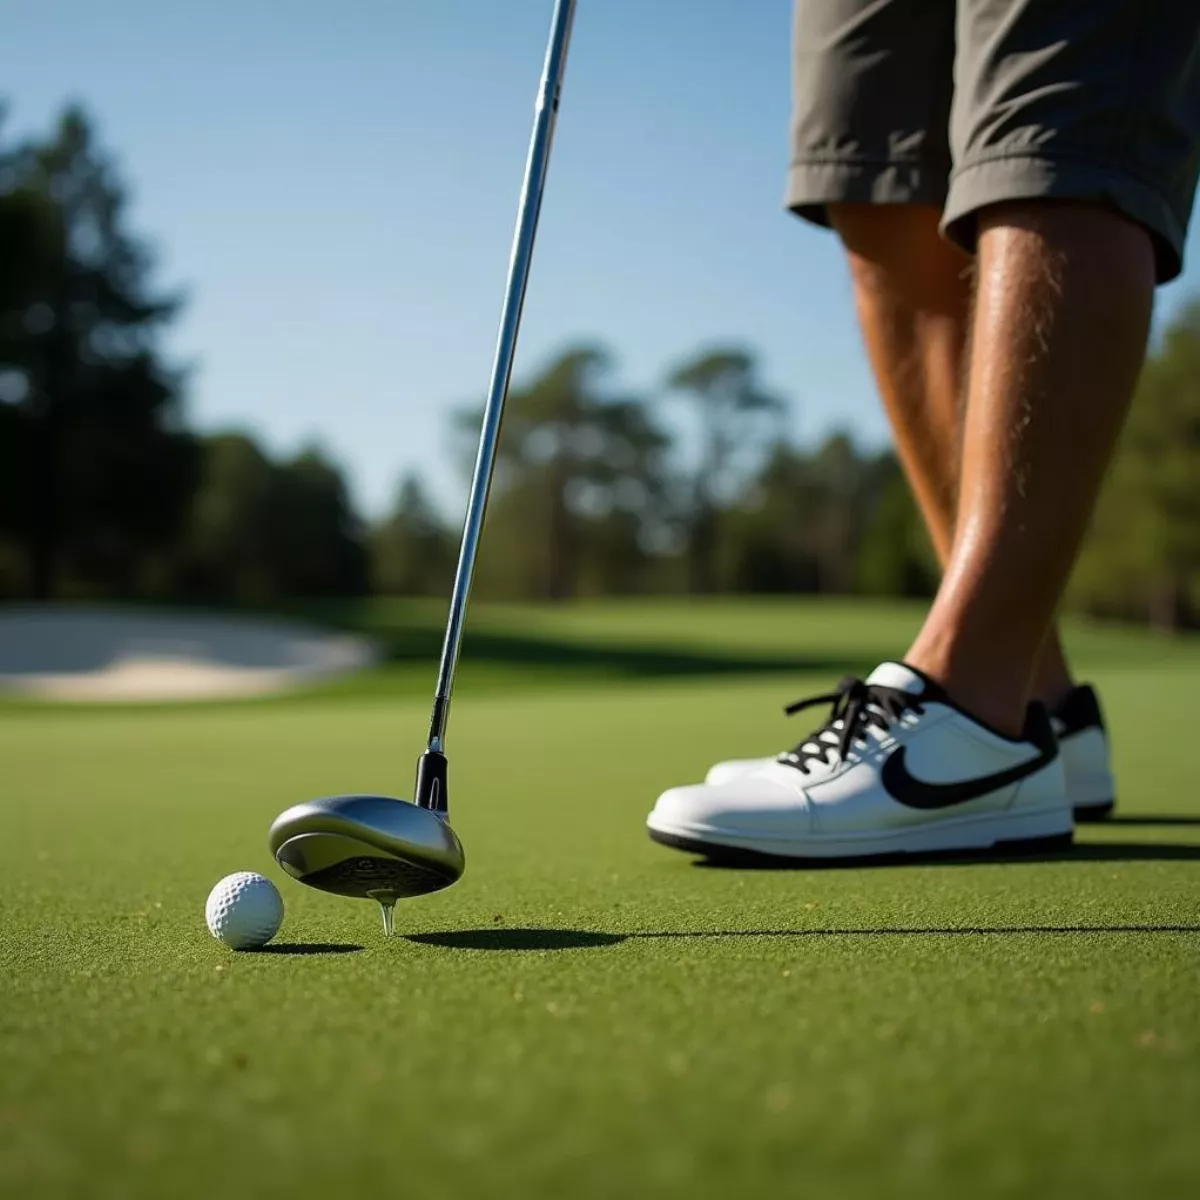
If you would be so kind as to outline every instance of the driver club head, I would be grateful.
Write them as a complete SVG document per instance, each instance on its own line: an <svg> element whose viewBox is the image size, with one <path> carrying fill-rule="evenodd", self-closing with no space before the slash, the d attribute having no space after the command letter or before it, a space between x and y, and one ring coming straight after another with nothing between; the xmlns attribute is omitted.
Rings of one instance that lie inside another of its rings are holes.
<svg viewBox="0 0 1200 1200"><path fill-rule="evenodd" d="M445 819L435 811L407 801L375 795L343 795L307 801L286 810L273 822L267 838L272 854L283 869L299 882L334 894L377 900L383 912L385 932L391 934L391 914L396 900L435 892L456 883L465 869L465 857L461 843Z"/></svg>

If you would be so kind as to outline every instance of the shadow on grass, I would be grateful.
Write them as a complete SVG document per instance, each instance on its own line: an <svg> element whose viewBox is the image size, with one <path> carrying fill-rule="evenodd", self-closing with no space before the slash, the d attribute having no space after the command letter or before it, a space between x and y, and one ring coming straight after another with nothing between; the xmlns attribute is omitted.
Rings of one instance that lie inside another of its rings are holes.
<svg viewBox="0 0 1200 1200"><path fill-rule="evenodd" d="M716 855L699 856L692 866L701 869L768 871L818 871L906 866L940 866L1035 863L1200 861L1200 845L1169 842L1162 843L1106 841L1079 843L1061 849L1045 850L1013 849L1009 851L987 850L897 854L855 858L821 859L787 859L746 851L728 850ZM702 854L700 850L684 850L685 853Z"/></svg>
<svg viewBox="0 0 1200 1200"><path fill-rule="evenodd" d="M446 949L495 952L554 951L605 947L636 940L781 939L973 936L977 937L1062 935L1200 933L1200 924L1110 924L1106 925L1018 925L1010 926L823 928L791 930L767 929L672 931L668 930L615 933L565 929L523 928L501 929L471 929L408 935L407 941Z"/></svg>
<svg viewBox="0 0 1200 1200"><path fill-rule="evenodd" d="M874 664L869 651L863 658L844 652L769 655L698 648L558 640L513 633L482 631L465 635L463 655L468 661L517 667L634 678L758 673L785 673L865 671ZM405 630L401 635L385 634L385 651L389 662L437 659L443 631L439 630Z"/></svg>
<svg viewBox="0 0 1200 1200"><path fill-rule="evenodd" d="M363 945L342 943L272 943L261 947L243 952L253 954L296 956L333 955L355 953L364 950Z"/></svg>
<svg viewBox="0 0 1200 1200"><path fill-rule="evenodd" d="M1119 814L1104 818L1100 825L1156 826L1200 826L1200 816L1186 815L1152 814L1145 815L1133 814Z"/></svg>
<svg viewBox="0 0 1200 1200"><path fill-rule="evenodd" d="M1067 935L1129 933L1200 933L1200 924L1114 924L1108 925L1028 925L1005 926L828 928L799 930L728 930L687 932L673 931L655 931L627 934L630 939L773 938L969 936Z"/></svg>
<svg viewBox="0 0 1200 1200"><path fill-rule="evenodd" d="M604 640L576 640L568 635L544 637L522 631L503 631L484 629L466 631L462 656L468 662L536 670L540 668L572 674L635 677L695 676L765 672L782 673L866 671L874 667L878 648L871 647L860 653L843 647L796 654L782 650L778 655L765 649L760 653L685 645L657 645ZM339 621L372 638L380 648L385 661L394 664L437 661L444 633L441 622L385 626Z"/></svg>
<svg viewBox="0 0 1200 1200"><path fill-rule="evenodd" d="M793 613L799 644L783 642L777 650L722 647L706 640L701 644L648 644L635 635L624 643L615 625L611 637L598 637L567 622L544 631L539 622L540 605L506 606L507 618L524 611L519 624L496 626L489 621L486 605L465 634L465 660L514 667L546 667L570 673L639 676L824 671L869 671L882 658L903 650L894 627L871 637L875 615L906 620L914 634L919 627L924 606L915 602L864 604L862 600L812 596L760 598L730 596L714 600L708 607L714 615L712 638L720 638L721 620L754 621L757 613ZM436 662L444 633L444 601L381 604L356 600L302 601L285 606L290 616L369 636L391 663ZM1180 652L1200 647L1200 638L1157 639L1123 626L1087 623L1070 627L1068 640L1077 641L1092 667L1185 661ZM694 603L689 597L651 598L646 612L660 615L675 606L682 612ZM626 613L630 631L640 627L635 605ZM572 604L556 607L557 614L571 611ZM844 610L852 619L844 625L839 614Z"/></svg>
<svg viewBox="0 0 1200 1200"><path fill-rule="evenodd" d="M538 951L594 948L616 944L624 940L626 935L567 929L527 928L505 929L472 929L407 935L407 941L450 949L492 951Z"/></svg>

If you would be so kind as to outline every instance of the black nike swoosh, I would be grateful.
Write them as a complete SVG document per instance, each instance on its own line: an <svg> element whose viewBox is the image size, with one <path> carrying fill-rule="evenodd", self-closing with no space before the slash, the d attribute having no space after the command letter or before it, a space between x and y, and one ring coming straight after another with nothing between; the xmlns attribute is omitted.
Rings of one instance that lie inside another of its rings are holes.
<svg viewBox="0 0 1200 1200"><path fill-rule="evenodd" d="M919 780L909 773L905 761L905 746L900 746L884 763L881 773L881 780L886 791L897 802L910 808L932 810L961 804L1017 782L1052 762L1057 755L1057 750L997 773L953 783L936 783Z"/></svg>

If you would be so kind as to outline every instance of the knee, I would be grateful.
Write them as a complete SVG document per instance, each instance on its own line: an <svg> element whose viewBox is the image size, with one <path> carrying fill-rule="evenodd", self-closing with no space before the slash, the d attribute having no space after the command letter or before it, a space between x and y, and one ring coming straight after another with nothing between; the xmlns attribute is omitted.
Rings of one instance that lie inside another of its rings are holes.
<svg viewBox="0 0 1200 1200"><path fill-rule="evenodd" d="M1038 198L999 202L981 209L976 216L977 248L984 263L1021 261L1042 264L1056 278L1066 269L1090 271L1122 279L1125 287L1136 285L1139 291L1152 292L1155 285L1155 245L1150 231L1114 208L1099 202Z"/></svg>
<svg viewBox="0 0 1200 1200"><path fill-rule="evenodd" d="M859 293L894 293L915 305L961 308L969 291L970 258L939 233L940 209L924 205L854 204L831 204L828 210L830 222L842 243L855 289Z"/></svg>

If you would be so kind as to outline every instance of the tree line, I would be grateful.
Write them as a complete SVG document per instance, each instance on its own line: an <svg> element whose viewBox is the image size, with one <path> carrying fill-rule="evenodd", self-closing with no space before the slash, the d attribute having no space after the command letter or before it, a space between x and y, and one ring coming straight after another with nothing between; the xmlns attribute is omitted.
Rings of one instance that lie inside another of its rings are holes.
<svg viewBox="0 0 1200 1200"><path fill-rule="evenodd" d="M153 255L130 229L120 174L81 110L69 109L44 139L0 140L0 596L80 596L263 604L296 596L443 595L450 587L457 550L458 516L441 512L416 474L403 478L389 516L369 523L354 511L345 478L317 446L289 458L273 458L246 432L199 435L184 420L185 374L163 356L162 335L180 309L180 298L155 287ZM496 599L560 601L598 595L762 593L924 596L936 586L937 567L894 456L836 432L813 446L795 444L791 405L763 384L753 353L744 346L713 344L672 367L650 394L632 395L614 387L614 357L604 345L570 346L534 378L510 393L478 575L478 594ZM1183 309L1153 350L1069 600L1077 609L1174 628L1195 624L1200 610L1200 303ZM449 433L467 481L482 409L469 403L451 414Z"/></svg>

